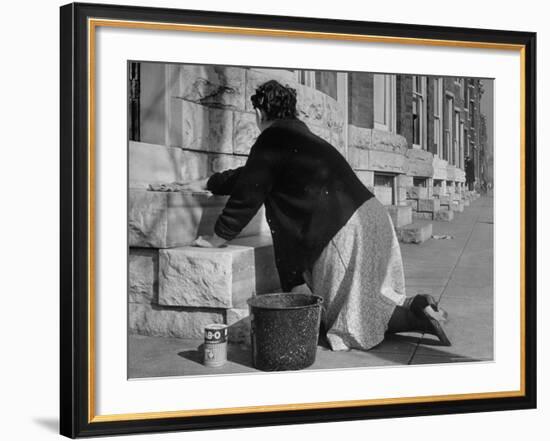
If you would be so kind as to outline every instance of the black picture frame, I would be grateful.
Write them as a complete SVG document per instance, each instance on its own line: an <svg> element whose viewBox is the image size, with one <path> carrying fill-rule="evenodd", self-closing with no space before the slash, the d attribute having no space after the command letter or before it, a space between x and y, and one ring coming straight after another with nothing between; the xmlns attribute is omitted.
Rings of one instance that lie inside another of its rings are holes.
<svg viewBox="0 0 550 441"><path fill-rule="evenodd" d="M536 404L536 156L536 33L527 32L386 23L187 10L72 3L60 8L60 253L60 433L68 437L75 437L272 425L459 413L535 408ZM89 209L88 92L88 45L87 22L90 17L97 18L136 21L180 23L341 34L370 35L448 41L477 42L522 46L524 53L524 155L525 159L524 180L524 272L524 394L520 396L499 396L491 398L325 408L216 415L106 421L94 420L89 404L89 283L90 274L89 267Z"/></svg>

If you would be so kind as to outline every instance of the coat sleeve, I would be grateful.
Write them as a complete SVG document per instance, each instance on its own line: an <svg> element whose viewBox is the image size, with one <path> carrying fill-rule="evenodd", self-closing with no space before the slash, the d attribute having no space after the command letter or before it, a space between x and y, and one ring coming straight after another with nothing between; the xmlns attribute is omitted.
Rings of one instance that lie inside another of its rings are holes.
<svg viewBox="0 0 550 441"><path fill-rule="evenodd" d="M269 128L260 135L252 147L247 161L238 173L233 186L230 197L216 223L214 230L217 235L227 240L231 240L238 235L254 216L262 205L273 186L281 163L281 152L277 141L277 132Z"/></svg>
<svg viewBox="0 0 550 441"><path fill-rule="evenodd" d="M207 182L207 189L211 192L216 195L230 195L234 188L240 174L244 167L238 167L240 168L232 169L228 170L211 175Z"/></svg>

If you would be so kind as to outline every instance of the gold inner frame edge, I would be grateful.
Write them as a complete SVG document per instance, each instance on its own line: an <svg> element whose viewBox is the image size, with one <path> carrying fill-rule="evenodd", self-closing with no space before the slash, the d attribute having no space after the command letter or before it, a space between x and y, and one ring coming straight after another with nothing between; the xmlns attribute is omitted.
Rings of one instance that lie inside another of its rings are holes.
<svg viewBox="0 0 550 441"><path fill-rule="evenodd" d="M466 400L520 397L525 395L525 209L525 135L526 121L525 117L526 99L526 45L459 40L449 40L316 32L259 28L183 24L88 18L88 25L88 165L88 305L88 422L92 423L222 415L250 413L322 409L399 404L406 404ZM140 29L235 34L246 35L286 37L397 44L407 44L425 46L460 47L519 51L520 55L520 215L521 226L520 241L520 390L444 395L404 397L305 403L266 405L225 408L184 410L100 415L95 414L95 214L95 34L96 26Z"/></svg>

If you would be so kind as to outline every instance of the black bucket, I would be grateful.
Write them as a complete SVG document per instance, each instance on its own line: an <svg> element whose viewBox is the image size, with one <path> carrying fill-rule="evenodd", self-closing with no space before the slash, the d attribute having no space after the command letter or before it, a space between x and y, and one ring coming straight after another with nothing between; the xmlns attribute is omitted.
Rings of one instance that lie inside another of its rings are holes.
<svg viewBox="0 0 550 441"><path fill-rule="evenodd" d="M251 319L251 337L253 360L254 367L260 370L267 371L300 370L311 365L315 362L321 315L322 298L314 295L294 293L280 293L276 294L263 294L248 299Z"/></svg>

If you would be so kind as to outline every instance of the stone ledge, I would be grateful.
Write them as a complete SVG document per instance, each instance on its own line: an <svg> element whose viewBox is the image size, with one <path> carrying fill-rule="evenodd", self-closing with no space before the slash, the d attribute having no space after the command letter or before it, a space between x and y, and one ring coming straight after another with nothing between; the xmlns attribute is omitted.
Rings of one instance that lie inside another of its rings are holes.
<svg viewBox="0 0 550 441"><path fill-rule="evenodd" d="M402 227L397 229L397 234L398 238L401 242L408 243L415 243L417 244L422 243L431 238L432 234L432 224L428 223L422 224L415 223L410 225Z"/></svg>
<svg viewBox="0 0 550 441"><path fill-rule="evenodd" d="M246 300L254 295L274 291L280 288L270 236L238 239L231 242L228 246L221 248L182 247L159 251L159 305L172 306L222 308L246 308Z"/></svg>
<svg viewBox="0 0 550 441"><path fill-rule="evenodd" d="M130 189L129 198L128 224L129 230L129 246L134 247L161 248L169 248L188 245L199 235L212 235L215 223L224 207L227 200L227 196L215 196L208 192L191 193L177 192L158 192L135 189ZM265 219L263 206L238 237L244 237L269 233L269 228Z"/></svg>
<svg viewBox="0 0 550 441"><path fill-rule="evenodd" d="M190 339L204 338L204 327L213 323L225 323L225 310L190 308L165 308L152 304L143 304L129 303L129 328L131 333L152 336L185 338Z"/></svg>
<svg viewBox="0 0 550 441"><path fill-rule="evenodd" d="M432 153L428 152L424 150L416 149L408 149L407 152L408 165L407 170L407 174L411 176L430 177L434 176L433 157Z"/></svg>

